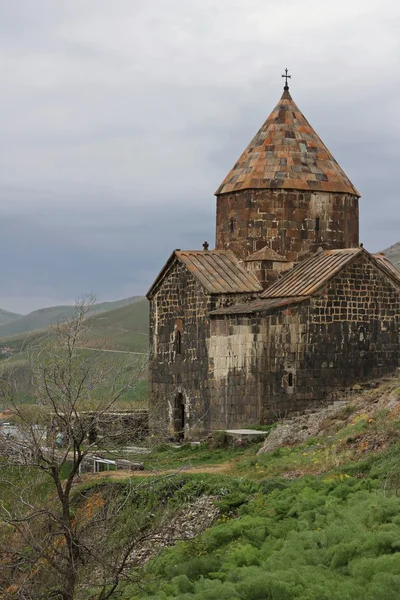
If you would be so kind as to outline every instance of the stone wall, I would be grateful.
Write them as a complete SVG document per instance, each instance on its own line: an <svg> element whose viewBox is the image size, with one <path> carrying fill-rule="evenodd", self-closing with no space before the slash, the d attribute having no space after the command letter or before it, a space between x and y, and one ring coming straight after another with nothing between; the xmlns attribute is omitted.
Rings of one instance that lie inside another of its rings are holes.
<svg viewBox="0 0 400 600"><path fill-rule="evenodd" d="M351 385L356 382L378 377L393 371L399 366L400 292L383 273L374 266L365 256L361 256L338 275L320 297L314 300L310 320L308 342L309 346L304 366L304 377L318 379L326 389ZM322 389L319 396L323 396Z"/></svg>
<svg viewBox="0 0 400 600"><path fill-rule="evenodd" d="M291 269L293 267L293 263L289 261L255 260L246 260L244 263L246 269L255 275L263 289L264 290L274 283L277 279L283 275L284 271Z"/></svg>
<svg viewBox="0 0 400 600"><path fill-rule="evenodd" d="M196 439L211 430L211 403L214 396L214 384L213 363L209 361L207 344L210 333L210 321L208 314L211 310L234 303L251 299L250 294L229 294L214 296L207 293L183 264L176 260L152 299L150 309L150 344L149 389L150 427L154 434L162 437L180 437L183 429L186 439Z"/></svg>
<svg viewBox="0 0 400 600"><path fill-rule="evenodd" d="M260 422L260 415L259 404L262 391L260 387L261 380L259 370L259 363L265 347L265 337L261 332L256 318L244 316L218 319L213 319L211 323L211 336L209 342L209 350L210 362L213 366L214 372L214 392L212 406L212 429L220 429L239 428L246 424L254 424Z"/></svg>
<svg viewBox="0 0 400 600"><path fill-rule="evenodd" d="M304 345L307 327L308 305L272 311L268 314L238 315L214 319L211 326L210 353L214 366L215 405L212 424L213 428L237 428L265 423L292 411L302 410L311 403L305 392L293 395L294 381L304 355Z"/></svg>
<svg viewBox="0 0 400 600"><path fill-rule="evenodd" d="M182 263L175 261L169 273L152 299L150 307L150 339L149 394L150 426L153 433L161 438L179 435L182 429L206 429L210 419L208 379L208 360L206 354L206 333L208 324L207 315L210 300L201 287ZM180 348L177 347L177 337L180 337ZM192 430L192 436L196 438L196 432Z"/></svg>
<svg viewBox="0 0 400 600"><path fill-rule="evenodd" d="M217 200L216 249L231 249L239 258L244 258L268 244L277 252L292 261L296 261L315 251L319 246L328 249L351 247L358 247L358 198L349 194L321 192L306 192L294 190L271 190L246 190L220 195Z"/></svg>

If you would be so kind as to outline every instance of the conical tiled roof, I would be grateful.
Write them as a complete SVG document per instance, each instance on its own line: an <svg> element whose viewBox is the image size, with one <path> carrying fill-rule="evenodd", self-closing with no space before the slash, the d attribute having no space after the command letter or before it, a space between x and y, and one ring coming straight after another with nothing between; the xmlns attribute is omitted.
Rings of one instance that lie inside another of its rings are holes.
<svg viewBox="0 0 400 600"><path fill-rule="evenodd" d="M290 189L347 193L361 196L296 105L286 88L279 102L271 114L248 146L216 192L217 195L245 189Z"/></svg>

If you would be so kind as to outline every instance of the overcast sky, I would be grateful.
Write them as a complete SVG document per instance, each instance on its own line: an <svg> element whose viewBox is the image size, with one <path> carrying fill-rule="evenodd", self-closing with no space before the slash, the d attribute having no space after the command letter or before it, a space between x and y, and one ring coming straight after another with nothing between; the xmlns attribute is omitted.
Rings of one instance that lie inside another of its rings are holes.
<svg viewBox="0 0 400 600"><path fill-rule="evenodd" d="M338 0L334 3L305 0L0 0L0 245L1 267L0 308L24 313L39 307L71 302L82 293L93 291L100 301L144 294L173 248L200 248L204 239L214 243L215 190L277 102L282 92L281 74L286 66L292 74L290 87L293 98L362 195L360 237L369 251L378 251L400 240L400 214L398 209L400 138L399 100L400 88L400 4L394 0Z"/></svg>

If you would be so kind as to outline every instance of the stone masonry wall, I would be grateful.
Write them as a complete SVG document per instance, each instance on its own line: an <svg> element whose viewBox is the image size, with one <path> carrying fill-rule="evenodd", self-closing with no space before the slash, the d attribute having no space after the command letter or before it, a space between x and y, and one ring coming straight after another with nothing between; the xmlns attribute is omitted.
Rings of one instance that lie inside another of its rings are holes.
<svg viewBox="0 0 400 600"><path fill-rule="evenodd" d="M260 423L260 399L262 395L261 380L259 369L259 362L265 351L265 337L260 330L257 318L242 316L236 317L211 319L211 336L209 342L209 350L210 362L213 366L214 372L214 393L212 399L212 429L226 429L239 428L245 425Z"/></svg>
<svg viewBox="0 0 400 600"><path fill-rule="evenodd" d="M357 247L359 231L358 198L349 194L321 192L306 192L295 190L245 190L217 196L216 249L231 249L237 256L243 259L268 244L276 251L290 260L297 261L314 251L320 246L326 249Z"/></svg>
<svg viewBox="0 0 400 600"><path fill-rule="evenodd" d="M328 389L348 386L358 382L381 376L394 370L399 366L400 292L386 276L373 265L365 256L361 256L338 275L320 297L314 300L309 327L308 348L303 367L304 376L311 377L321 382L321 387ZM324 396L321 389L320 397Z"/></svg>
<svg viewBox="0 0 400 600"><path fill-rule="evenodd" d="M215 406L213 408L212 428L237 428L265 423L293 410L301 410L309 405L309 399L300 395L293 397L293 382L302 360L307 326L308 307L289 307L283 310L275 310L269 314L237 315L213 319L211 326L210 355L214 363Z"/></svg>
<svg viewBox="0 0 400 600"><path fill-rule="evenodd" d="M237 302L252 299L250 294L229 294L214 296L207 294L194 277L181 262L176 261L151 301L150 310L150 344L149 391L150 429L162 437L176 436L183 416L186 439L195 439L210 431L211 425L211 403L214 383L213 364L209 362L207 342L210 330L209 311ZM177 345L179 335L180 354Z"/></svg>
<svg viewBox="0 0 400 600"><path fill-rule="evenodd" d="M176 261L172 269L151 301L150 308L150 344L149 391L150 430L161 437L174 436L179 426L175 420L181 418L179 404L183 403L185 412L184 419L184 429L197 428L197 420L200 428L206 427L209 420L208 362L205 345L209 299L195 279L180 262ZM176 345L178 330L180 335L180 354Z"/></svg>

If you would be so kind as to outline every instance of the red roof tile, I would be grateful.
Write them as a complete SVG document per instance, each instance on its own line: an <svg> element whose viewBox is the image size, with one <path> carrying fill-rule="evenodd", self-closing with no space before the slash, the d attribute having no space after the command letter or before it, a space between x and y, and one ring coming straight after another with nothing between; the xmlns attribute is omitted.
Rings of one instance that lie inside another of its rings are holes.
<svg viewBox="0 0 400 600"><path fill-rule="evenodd" d="M291 189L347 193L360 196L358 192L292 99L288 90L285 90L278 104L236 163L216 192L217 195L245 189Z"/></svg>

